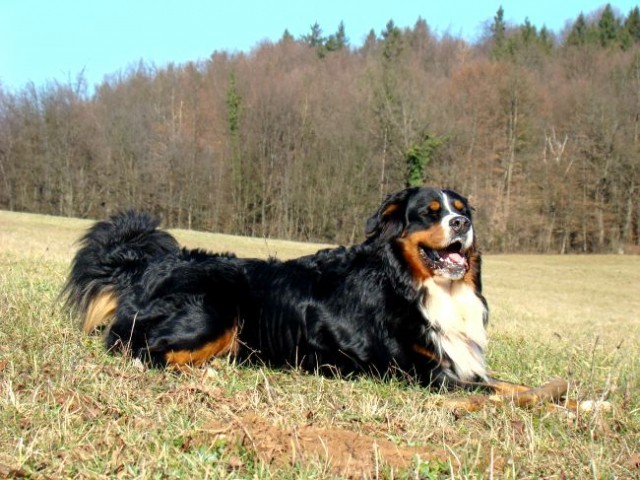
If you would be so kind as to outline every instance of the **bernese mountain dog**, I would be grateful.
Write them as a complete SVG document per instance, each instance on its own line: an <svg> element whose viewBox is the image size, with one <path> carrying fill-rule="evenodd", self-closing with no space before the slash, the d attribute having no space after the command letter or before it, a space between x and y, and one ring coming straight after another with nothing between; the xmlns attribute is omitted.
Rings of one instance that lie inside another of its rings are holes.
<svg viewBox="0 0 640 480"><path fill-rule="evenodd" d="M238 258L231 254L216 254L182 248L168 232L158 229L159 221L147 214L129 211L93 225L82 239L63 292L68 305L78 310L86 333L103 328L107 350L125 352L153 365L199 365L214 357L231 355L240 362L260 363L276 367L297 367L309 372L345 375L364 373L382 376L398 374L407 376L427 386L495 387L499 382L489 376L485 362L488 310L481 285L481 263L468 199L450 190L414 187L389 195L366 223L366 239L359 245L324 250L292 260Z"/></svg>

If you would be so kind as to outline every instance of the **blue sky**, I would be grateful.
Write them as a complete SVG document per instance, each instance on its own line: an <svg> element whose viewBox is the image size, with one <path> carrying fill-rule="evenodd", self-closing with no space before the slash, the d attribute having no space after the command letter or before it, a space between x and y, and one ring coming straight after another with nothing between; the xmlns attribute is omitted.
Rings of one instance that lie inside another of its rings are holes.
<svg viewBox="0 0 640 480"><path fill-rule="evenodd" d="M215 50L234 52L248 51L264 40L278 41L286 28L296 38L309 32L311 25L318 21L325 35L335 32L340 21L344 22L347 35L352 45L360 45L371 28L379 34L390 18L400 27L413 26L418 17L424 18L432 30L438 34L447 33L473 40L480 35L501 4L508 22L522 23L527 16L536 27L546 26L556 32L561 31L568 20L573 19L581 12L589 13L603 6L606 1L580 0L540 0L533 2L518 0L487 1L481 0L442 1L374 0L363 1L327 0L312 2L276 0L272 1L226 0L112 0L108 1L36 0L0 0L0 82L5 89L18 90L31 81L40 86L51 80L67 82L83 72L91 87L103 80L104 76L124 69L142 59L156 66L205 59ZM624 16L636 5L637 1L615 0L609 3Z"/></svg>

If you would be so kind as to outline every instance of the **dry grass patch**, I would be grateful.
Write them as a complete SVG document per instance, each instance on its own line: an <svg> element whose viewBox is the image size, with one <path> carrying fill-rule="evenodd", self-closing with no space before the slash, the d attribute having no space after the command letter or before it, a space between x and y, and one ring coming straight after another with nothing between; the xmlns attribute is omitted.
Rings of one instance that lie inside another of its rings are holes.
<svg viewBox="0 0 640 480"><path fill-rule="evenodd" d="M219 359L206 368L180 373L148 369L125 358L108 356L99 337L84 337L75 327L75 320L58 306L57 295L65 277L74 241L88 222L0 212L0 423L0 476L24 476L32 478L325 478L330 476L396 478L613 478L637 478L640 437L638 294L640 257L575 257L487 256L485 263L485 286L492 311L489 363L502 377L537 385L556 375L572 380L574 398L605 399L613 405L610 411L582 412L524 410L508 406L494 407L458 419L437 404L452 394L436 394L398 380L331 379L295 372L243 366ZM263 256L265 241L178 231L179 238L192 246ZM316 246L268 241L269 253L290 256L314 250Z"/></svg>
<svg viewBox="0 0 640 480"><path fill-rule="evenodd" d="M39 257L48 261L57 260L68 262L74 255L80 235L95 222L91 220L73 219L45 215L0 211L0 243L3 252L15 252L22 257ZM190 248L201 248L216 252L227 251L232 252L239 256L258 257L264 258L270 256L286 259L305 255L330 245L303 243L281 240L244 237L222 234L175 229L171 229L170 232L184 245Z"/></svg>

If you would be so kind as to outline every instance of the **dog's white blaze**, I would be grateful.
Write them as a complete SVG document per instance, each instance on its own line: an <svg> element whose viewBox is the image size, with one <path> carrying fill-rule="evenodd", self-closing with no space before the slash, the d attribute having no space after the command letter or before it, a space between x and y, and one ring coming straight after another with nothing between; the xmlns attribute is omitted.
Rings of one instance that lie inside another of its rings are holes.
<svg viewBox="0 0 640 480"><path fill-rule="evenodd" d="M450 226L450 220L456 216L453 211L451 207L449 198L447 194L443 192L442 197L443 209L447 214L442 217L441 224L444 231L447 241L450 242L453 237L453 232Z"/></svg>
<svg viewBox="0 0 640 480"><path fill-rule="evenodd" d="M424 282L427 292L421 306L422 313L428 322L434 327L430 332L431 340L440 350L440 354L449 358L458 377L464 381L472 381L476 375L486 379L487 375L484 359L484 351L487 345L487 338L484 326L485 307L483 303L476 295L471 286L462 281L453 281L435 277Z"/></svg>
<svg viewBox="0 0 640 480"><path fill-rule="evenodd" d="M451 207L450 200L447 194L443 192L442 195L443 203L446 211L450 213L453 213L453 209Z"/></svg>
<svg viewBox="0 0 640 480"><path fill-rule="evenodd" d="M450 200L447 194L443 192L442 196L443 204L443 209L448 213L441 219L441 225L445 233L446 243L452 242L456 235L453 231L450 225L450 221L454 218L460 216L460 214L454 211L451 206ZM469 229L460 240L462 241L463 249L467 249L470 248L473 242L473 226L470 226Z"/></svg>

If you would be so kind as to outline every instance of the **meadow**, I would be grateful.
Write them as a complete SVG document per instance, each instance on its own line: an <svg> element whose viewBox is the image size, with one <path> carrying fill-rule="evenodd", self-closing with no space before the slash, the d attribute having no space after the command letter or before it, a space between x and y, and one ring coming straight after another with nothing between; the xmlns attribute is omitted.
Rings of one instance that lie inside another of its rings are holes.
<svg viewBox="0 0 640 480"><path fill-rule="evenodd" d="M299 372L239 365L221 358L204 367L181 372L149 369L139 363L104 352L100 336L83 336L73 315L64 309L58 298L78 238L90 221L0 211L0 478L403 478L639 478L640 466L640 256L571 256L485 255L483 283L491 311L488 362L496 377L536 386L558 376L570 381L570 399L605 401L607 407L584 410L538 407L525 409L506 404L463 415L444 407L445 402L464 393L429 391L399 379L331 379ZM253 256L287 258L315 251L318 245L183 231L172 231L184 245Z"/></svg>

